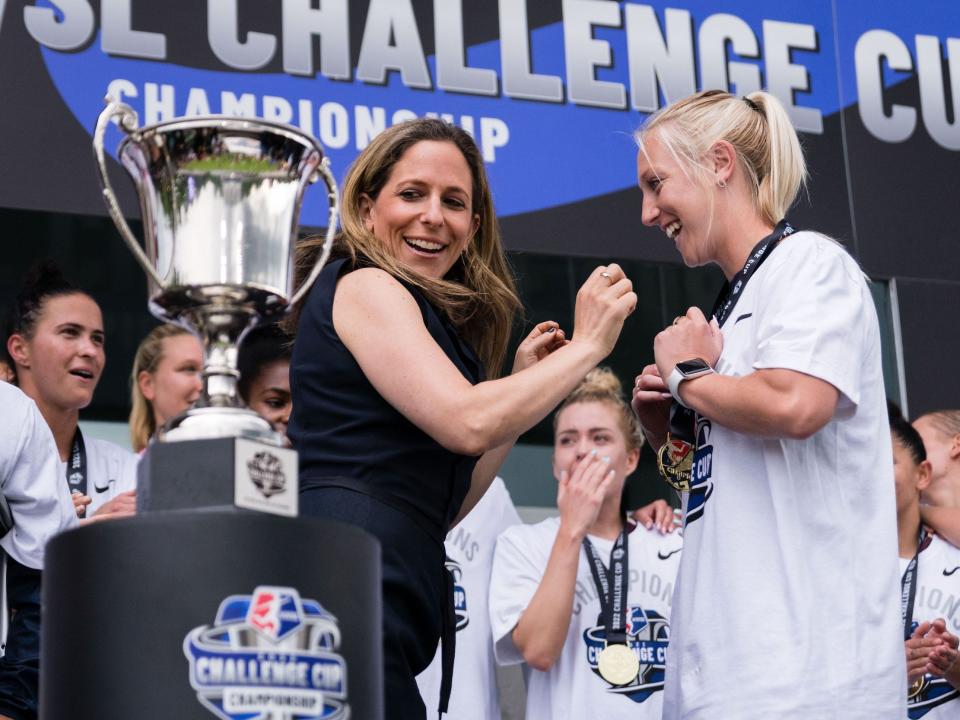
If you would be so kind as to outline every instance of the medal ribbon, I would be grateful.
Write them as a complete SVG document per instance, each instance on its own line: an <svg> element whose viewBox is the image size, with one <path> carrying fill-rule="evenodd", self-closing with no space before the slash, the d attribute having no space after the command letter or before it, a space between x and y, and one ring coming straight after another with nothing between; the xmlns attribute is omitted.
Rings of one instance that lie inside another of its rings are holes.
<svg viewBox="0 0 960 720"><path fill-rule="evenodd" d="M584 536L583 543L600 602L607 644L626 644L626 617L627 583L629 575L628 548L626 541L627 530L623 528L611 549L609 568L605 568L599 555L588 538Z"/></svg>
<svg viewBox="0 0 960 720"><path fill-rule="evenodd" d="M754 248L742 269L729 281L723 285L713 307L712 313L721 327L727 320L740 298L749 280L782 240L796 231L786 219L782 219L776 226L771 234L762 239Z"/></svg>
<svg viewBox="0 0 960 720"><path fill-rule="evenodd" d="M917 550L907 567L901 580L901 610L904 629L904 641L909 640L912 634L911 630L916 591L919 554L928 547L933 537L927 535L925 529L921 527Z"/></svg>
<svg viewBox="0 0 960 720"><path fill-rule="evenodd" d="M66 467L66 480L71 493L87 494L87 463L85 445L81 431L78 425L73 439L70 457Z"/></svg>

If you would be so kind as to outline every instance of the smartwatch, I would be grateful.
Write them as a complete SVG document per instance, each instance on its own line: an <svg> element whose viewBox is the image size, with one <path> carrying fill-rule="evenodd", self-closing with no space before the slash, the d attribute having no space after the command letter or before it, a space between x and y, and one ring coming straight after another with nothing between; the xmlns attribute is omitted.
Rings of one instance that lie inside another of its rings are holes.
<svg viewBox="0 0 960 720"><path fill-rule="evenodd" d="M678 363L671 372L667 381L668 388L671 394L678 403L684 407L687 407L681 398L679 392L679 388L682 382L701 376L715 373L715 370L701 358L695 358L684 361Z"/></svg>

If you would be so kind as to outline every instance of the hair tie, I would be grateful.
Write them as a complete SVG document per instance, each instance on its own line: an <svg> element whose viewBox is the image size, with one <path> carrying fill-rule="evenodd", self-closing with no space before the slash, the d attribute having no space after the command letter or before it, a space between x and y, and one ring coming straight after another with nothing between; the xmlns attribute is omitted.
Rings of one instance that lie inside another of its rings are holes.
<svg viewBox="0 0 960 720"><path fill-rule="evenodd" d="M745 96L741 99L754 111L763 114L761 109L758 104L748 97Z"/></svg>

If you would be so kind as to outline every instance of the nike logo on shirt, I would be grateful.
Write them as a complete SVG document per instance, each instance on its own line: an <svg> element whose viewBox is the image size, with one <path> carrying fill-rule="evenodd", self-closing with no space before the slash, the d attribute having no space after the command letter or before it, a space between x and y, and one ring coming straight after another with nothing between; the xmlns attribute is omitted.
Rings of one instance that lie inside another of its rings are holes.
<svg viewBox="0 0 960 720"><path fill-rule="evenodd" d="M666 560L676 553L680 552L680 548L665 554L659 551L657 555L660 560Z"/></svg>
<svg viewBox="0 0 960 720"><path fill-rule="evenodd" d="M955 566L952 570L948 571L945 569L941 573L945 576L950 576L954 574L959 568L960 570L960 566Z"/></svg>

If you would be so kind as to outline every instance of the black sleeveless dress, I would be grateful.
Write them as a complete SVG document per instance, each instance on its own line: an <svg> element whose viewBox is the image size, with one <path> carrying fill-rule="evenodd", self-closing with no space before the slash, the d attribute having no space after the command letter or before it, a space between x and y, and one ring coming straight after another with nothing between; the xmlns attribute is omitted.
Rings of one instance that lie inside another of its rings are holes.
<svg viewBox="0 0 960 720"><path fill-rule="evenodd" d="M452 639L452 586L445 568L444 538L466 495L477 458L451 453L404 417L375 390L336 333L331 317L337 279L353 269L346 258L330 262L323 270L304 303L290 368L293 408L287 433L300 456L300 515L334 519L363 527L381 541L383 560L383 619L386 717L407 720L426 717L415 678L433 659L441 635ZM405 285L420 307L425 326L439 346L471 383L483 381L483 365L441 312L434 308L414 286Z"/></svg>

